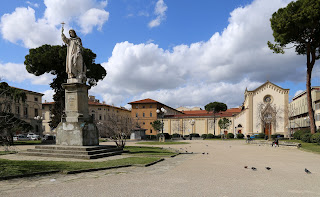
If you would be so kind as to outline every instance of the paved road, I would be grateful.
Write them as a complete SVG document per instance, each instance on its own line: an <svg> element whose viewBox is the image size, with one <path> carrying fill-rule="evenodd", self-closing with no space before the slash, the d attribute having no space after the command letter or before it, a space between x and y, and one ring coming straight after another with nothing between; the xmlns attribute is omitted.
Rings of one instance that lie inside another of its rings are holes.
<svg viewBox="0 0 320 197"><path fill-rule="evenodd" d="M191 144L183 145L168 145L163 147L169 147L190 152L196 152L200 154L186 155L181 155L166 160L150 167L134 167L70 175L63 175L57 174L49 176L13 180L0 182L0 196L97 196L219 196L288 196L292 197L311 196L320 196L320 155L301 151L295 148L284 147L274 148L267 146L247 145L242 141L218 141L191 141ZM256 171L244 168L244 166L257 167ZM305 166L313 173L307 175L304 171ZM269 171L264 168L269 165L272 169Z"/></svg>

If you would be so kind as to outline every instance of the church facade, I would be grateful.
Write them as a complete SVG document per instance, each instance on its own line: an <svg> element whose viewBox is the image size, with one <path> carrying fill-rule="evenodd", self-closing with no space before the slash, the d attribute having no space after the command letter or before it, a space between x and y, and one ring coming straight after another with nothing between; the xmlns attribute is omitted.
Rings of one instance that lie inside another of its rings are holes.
<svg viewBox="0 0 320 197"><path fill-rule="evenodd" d="M262 85L254 90L250 91L246 89L244 95L245 96L244 101L241 107L241 111L234 119L236 133L242 133L251 135L256 133L275 134L284 134L286 137L288 134L288 115L289 93L289 89L284 89L268 81Z"/></svg>

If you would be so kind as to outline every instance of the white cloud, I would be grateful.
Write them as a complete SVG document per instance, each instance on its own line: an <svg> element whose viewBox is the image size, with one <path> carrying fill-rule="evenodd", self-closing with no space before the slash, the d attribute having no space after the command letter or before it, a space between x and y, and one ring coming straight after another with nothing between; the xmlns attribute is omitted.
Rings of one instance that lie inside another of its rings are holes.
<svg viewBox="0 0 320 197"><path fill-rule="evenodd" d="M59 0L43 0L46 7L43 18L36 18L35 11L32 7L27 7L29 8L21 7L16 8L14 12L2 15L0 27L1 33L3 38L11 42L16 43L22 42L22 45L28 48L34 48L46 44L60 44L62 43L60 35L61 22L65 22L67 27L71 26L75 23L79 25L81 32L86 34L91 32L95 26L99 31L108 19L109 13L104 9L107 5L107 1L85 0L75 0L71 1Z"/></svg>
<svg viewBox="0 0 320 197"><path fill-rule="evenodd" d="M39 85L47 85L52 82L52 80L54 76L46 73L40 76L36 76L27 72L25 68L25 65L21 64L9 63L5 63L7 64L0 64L0 77L8 81L15 82L23 82L26 80L30 80L32 84Z"/></svg>
<svg viewBox="0 0 320 197"><path fill-rule="evenodd" d="M155 27L160 25L161 23L166 17L165 13L168 7L166 5L163 0L158 0L155 7L154 12L154 13L156 16L156 18L149 22L148 26L151 28Z"/></svg>
<svg viewBox="0 0 320 197"><path fill-rule="evenodd" d="M298 95L304 91L305 90L299 90L295 92L294 97Z"/></svg>
<svg viewBox="0 0 320 197"><path fill-rule="evenodd" d="M83 33L86 34L92 32L93 27L96 26L97 26L98 31L99 29L100 31L104 23L108 20L109 16L109 12L104 11L106 10L95 9L97 8L92 8L83 14L79 19L79 25L81 28Z"/></svg>
<svg viewBox="0 0 320 197"><path fill-rule="evenodd" d="M37 3L33 3L29 1L26 1L27 4L34 7L38 8L39 6L39 4Z"/></svg>
<svg viewBox="0 0 320 197"><path fill-rule="evenodd" d="M16 43L22 40L23 45L28 48L32 48L37 47L43 44L57 44L61 43L60 33L54 26L47 23L43 20L36 20L35 15L35 10L29 7L27 8L16 8L14 12L10 14L4 14L1 18L1 31L3 38L11 42Z"/></svg>
<svg viewBox="0 0 320 197"><path fill-rule="evenodd" d="M110 103L118 105L125 100L135 100L149 97L174 106L186 105L191 106L203 106L209 102L216 100L225 102L230 106L237 106L242 104L244 91L246 86L251 90L268 80L274 83L286 81L305 81L305 75L305 61L305 57L296 55L295 50L287 51L285 55L274 54L267 46L267 41L273 41L269 18L277 9L286 5L290 1L272 0L257 0L248 6L235 9L231 14L228 26L221 33L214 33L208 41L176 46L171 50L165 50L152 43L136 45L128 42L117 43L108 62L102 64L106 69L108 74L104 80L97 85L93 90L95 94L99 94ZM207 25L215 25L213 21Z"/></svg>
<svg viewBox="0 0 320 197"><path fill-rule="evenodd" d="M53 102L53 96L55 92L53 91L55 90L50 89L48 90L47 90L41 93L45 94L44 95L42 98L42 102Z"/></svg>

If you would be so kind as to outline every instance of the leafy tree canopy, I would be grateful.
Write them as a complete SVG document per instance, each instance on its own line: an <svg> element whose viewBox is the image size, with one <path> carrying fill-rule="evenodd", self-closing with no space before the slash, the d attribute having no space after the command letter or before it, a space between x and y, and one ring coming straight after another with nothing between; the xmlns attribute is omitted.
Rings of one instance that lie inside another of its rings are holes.
<svg viewBox="0 0 320 197"><path fill-rule="evenodd" d="M227 109L227 105L223 103L219 102L211 102L205 106L205 110L209 112L210 111L214 111L212 112L217 113L221 111L226 111Z"/></svg>
<svg viewBox="0 0 320 197"><path fill-rule="evenodd" d="M298 54L306 55L308 52L308 44L311 51L315 51L315 58L318 59L319 57L320 35L320 0L298 0L298 1L289 3L286 8L281 8L273 14L271 19L270 19L274 37L276 44L272 44L271 42L268 42L268 46L276 53L284 53L284 48L288 44L294 44L295 49Z"/></svg>
<svg viewBox="0 0 320 197"><path fill-rule="evenodd" d="M223 118L218 121L218 126L219 124L220 129L228 129L229 125L230 127L231 121L230 120L226 118Z"/></svg>
<svg viewBox="0 0 320 197"><path fill-rule="evenodd" d="M162 124L160 120L156 120L152 122L152 126L156 131L160 131L162 127Z"/></svg>
<svg viewBox="0 0 320 197"><path fill-rule="evenodd" d="M54 46L48 45L43 45L37 48L29 50L29 54L25 56L25 61L24 63L28 72L37 76L39 76L45 73L49 73L56 76L50 84L50 86L55 92L53 98L55 102L52 110L53 116L50 126L54 128L59 124L64 109L65 103L65 95L63 87L62 89L62 84L67 82L66 64L67 46L65 45L62 46L58 45ZM84 48L83 53L83 59L85 64L87 68L86 76L87 76L89 86L91 87L96 85L98 81L103 79L106 75L106 70L99 64L95 64L96 54L89 49Z"/></svg>

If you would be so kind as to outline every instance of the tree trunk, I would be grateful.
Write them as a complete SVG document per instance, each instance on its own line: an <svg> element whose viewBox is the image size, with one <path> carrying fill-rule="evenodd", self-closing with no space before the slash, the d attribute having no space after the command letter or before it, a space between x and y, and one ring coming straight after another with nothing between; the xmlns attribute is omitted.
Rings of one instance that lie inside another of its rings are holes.
<svg viewBox="0 0 320 197"><path fill-rule="evenodd" d="M311 59L310 54L311 56L310 48L310 44L307 44L307 67L306 84L307 102L309 118L310 120L310 130L313 135L316 131L316 129L314 117L314 111L312 107L311 86L311 79L312 71L314 63L314 58L312 53L312 60L309 59Z"/></svg>

